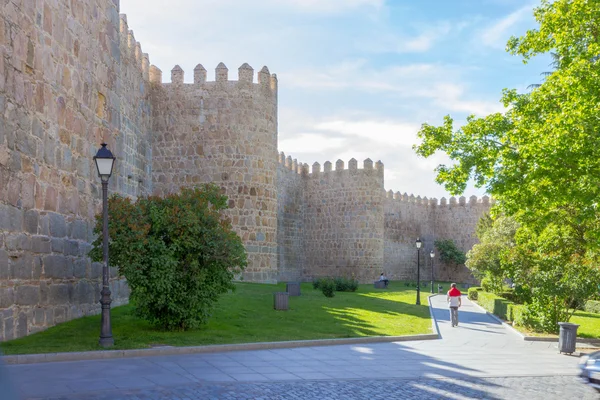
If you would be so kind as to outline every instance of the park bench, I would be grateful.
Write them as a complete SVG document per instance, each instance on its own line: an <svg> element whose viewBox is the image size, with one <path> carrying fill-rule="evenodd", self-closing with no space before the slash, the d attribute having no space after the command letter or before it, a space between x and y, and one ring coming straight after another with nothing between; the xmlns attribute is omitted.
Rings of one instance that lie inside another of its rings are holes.
<svg viewBox="0 0 600 400"><path fill-rule="evenodd" d="M385 282L377 280L378 281L374 281L374 288L377 289L382 289L386 288Z"/></svg>

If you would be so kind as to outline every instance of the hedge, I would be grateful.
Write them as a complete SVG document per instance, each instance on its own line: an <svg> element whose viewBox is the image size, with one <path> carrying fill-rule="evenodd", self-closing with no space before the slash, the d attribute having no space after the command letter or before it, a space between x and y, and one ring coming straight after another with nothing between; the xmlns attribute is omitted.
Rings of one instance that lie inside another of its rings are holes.
<svg viewBox="0 0 600 400"><path fill-rule="evenodd" d="M507 320L508 309L508 305L513 303L505 299L492 293L482 291L477 294L478 298L478 302L483 308L501 318Z"/></svg>
<svg viewBox="0 0 600 400"><path fill-rule="evenodd" d="M585 311L591 313L596 313L600 314L600 301L588 300L585 305Z"/></svg>

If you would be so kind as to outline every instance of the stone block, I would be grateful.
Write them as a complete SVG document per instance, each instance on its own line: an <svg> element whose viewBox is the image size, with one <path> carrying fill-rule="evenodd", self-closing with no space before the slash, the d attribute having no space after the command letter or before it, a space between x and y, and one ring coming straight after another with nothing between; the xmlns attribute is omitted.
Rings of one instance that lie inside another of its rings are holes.
<svg viewBox="0 0 600 400"><path fill-rule="evenodd" d="M50 227L49 229L50 223L50 219L49 215L40 215L39 218L39 234L47 236L51 235L50 234Z"/></svg>
<svg viewBox="0 0 600 400"><path fill-rule="evenodd" d="M38 280L41 278L42 272L43 267L42 258L41 256L34 256L33 259L32 275L32 279Z"/></svg>
<svg viewBox="0 0 600 400"><path fill-rule="evenodd" d="M22 337L27 335L28 333L28 319L27 315L23 312L21 312L18 317L17 320L16 333L16 337Z"/></svg>
<svg viewBox="0 0 600 400"><path fill-rule="evenodd" d="M73 267L72 263L69 263L66 257L62 255L50 255L43 258L43 262L44 272L46 278L56 278L60 279L71 278L73 277Z"/></svg>
<svg viewBox="0 0 600 400"><path fill-rule="evenodd" d="M19 208L8 205L4 205L0 204L0 231L17 232L22 231L23 223L23 211Z"/></svg>
<svg viewBox="0 0 600 400"><path fill-rule="evenodd" d="M77 241L71 240L65 240L64 243L64 249L63 253L66 255L77 256L79 255L79 244Z"/></svg>
<svg viewBox="0 0 600 400"><path fill-rule="evenodd" d="M31 234L37 234L38 232L39 220L39 215L37 211L33 210L27 210L24 214L24 225L25 231Z"/></svg>
<svg viewBox="0 0 600 400"><path fill-rule="evenodd" d="M16 304L22 306L26 306L35 305L39 304L40 298L40 293L39 286L28 285L16 286Z"/></svg>
<svg viewBox="0 0 600 400"><path fill-rule="evenodd" d="M7 340L11 340L15 338L15 328L14 330L15 324L14 317L10 316L11 317L5 317L4 322L4 340L9 341Z"/></svg>
<svg viewBox="0 0 600 400"><path fill-rule="evenodd" d="M72 286L65 284L54 284L49 286L49 295L48 293L49 300L49 304L54 305L64 305L69 303L71 299L72 295Z"/></svg>
<svg viewBox="0 0 600 400"><path fill-rule="evenodd" d="M35 308L33 312L33 324L35 325L42 326L46 324L45 317L46 313L45 312L46 310L42 308Z"/></svg>
<svg viewBox="0 0 600 400"><path fill-rule="evenodd" d="M63 215L55 213L49 213L50 223L50 233L52 237L61 238L67 236L67 225L65 221L65 217Z"/></svg>
<svg viewBox="0 0 600 400"><path fill-rule="evenodd" d="M66 318L66 312L64 307L58 307L54 309L54 323L56 324L60 323L65 322Z"/></svg>
<svg viewBox="0 0 600 400"><path fill-rule="evenodd" d="M32 252L37 253L50 253L52 249L51 242L50 238L46 236L33 236L31 239L31 248Z"/></svg>
<svg viewBox="0 0 600 400"><path fill-rule="evenodd" d="M64 253L64 242L65 240L61 238L52 238L51 240L51 244L52 252L57 253Z"/></svg>
<svg viewBox="0 0 600 400"><path fill-rule="evenodd" d="M32 279L33 271L33 256L29 253L24 253L13 259L11 264L10 271L10 276L14 279L23 279L25 280Z"/></svg>
<svg viewBox="0 0 600 400"><path fill-rule="evenodd" d="M90 278L93 279L98 279L102 277L102 272L103 264L99 262L93 262L91 265L91 274Z"/></svg>
<svg viewBox="0 0 600 400"><path fill-rule="evenodd" d="M0 288L0 308L7 308L12 306L15 302L15 296L14 289L11 287L2 287L4 288Z"/></svg>
<svg viewBox="0 0 600 400"><path fill-rule="evenodd" d="M54 309L50 308L49 309L45 309L44 313L45 315L45 323L48 325L53 325L55 321L54 320Z"/></svg>
<svg viewBox="0 0 600 400"><path fill-rule="evenodd" d="M75 260L74 259L73 268L73 273L75 278L86 278L87 268L89 264L89 260L85 258L80 258Z"/></svg>
<svg viewBox="0 0 600 400"><path fill-rule="evenodd" d="M9 259L8 254L4 249L0 249L0 279L7 279L9 276L9 263L8 265Z"/></svg>
<svg viewBox="0 0 600 400"><path fill-rule="evenodd" d="M9 251L30 250L31 246L30 240L28 236L24 234L13 234L5 236L5 243L6 247Z"/></svg>
<svg viewBox="0 0 600 400"><path fill-rule="evenodd" d="M81 280L76 284L73 295L73 303L78 304L86 304L93 303L95 296L96 286L85 280Z"/></svg>
<svg viewBox="0 0 600 400"><path fill-rule="evenodd" d="M70 234L71 238L78 240L87 241L88 239L87 235L88 231L88 226L86 221L82 220L74 220L70 225Z"/></svg>

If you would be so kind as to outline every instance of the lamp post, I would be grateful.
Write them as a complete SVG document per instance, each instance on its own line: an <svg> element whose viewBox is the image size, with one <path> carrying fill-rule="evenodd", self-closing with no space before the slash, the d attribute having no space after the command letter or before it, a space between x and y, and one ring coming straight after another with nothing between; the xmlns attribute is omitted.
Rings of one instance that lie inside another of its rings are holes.
<svg viewBox="0 0 600 400"><path fill-rule="evenodd" d="M431 292L433 295L434 291L434 267L433 265L435 254L433 250L430 251L431 265Z"/></svg>
<svg viewBox="0 0 600 400"><path fill-rule="evenodd" d="M420 305L420 250L422 245L422 241L418 238L417 237L416 244L417 252L418 256L417 263L417 292L416 305Z"/></svg>
<svg viewBox="0 0 600 400"><path fill-rule="evenodd" d="M103 217L103 279L100 303L101 303L101 329L99 343L102 347L110 347L114 345L114 340L112 334L110 315L111 293L109 287L109 267L108 232L108 181L112 174L115 158L108 148L106 148L106 143L102 143L94 159L102 185Z"/></svg>

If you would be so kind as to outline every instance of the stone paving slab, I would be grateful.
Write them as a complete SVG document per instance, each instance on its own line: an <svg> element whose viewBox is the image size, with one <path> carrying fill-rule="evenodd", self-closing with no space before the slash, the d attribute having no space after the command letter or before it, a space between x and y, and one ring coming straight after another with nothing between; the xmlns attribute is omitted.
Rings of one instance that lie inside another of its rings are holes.
<svg viewBox="0 0 600 400"><path fill-rule="evenodd" d="M156 390L141 390L115 391L98 394L77 394L46 398L53 400L176 400L207 399L244 400L251 399L274 400L292 399L313 400L331 399L347 400L358 399L381 400L395 399L420 400L443 399L476 399L547 400L573 398L580 400L592 400L598 398L598 394L592 389L581 384L574 377L520 377L516 378L489 378L481 379L467 378L457 379L449 378L437 379L316 381L249 383L221 383L198 384L173 388L160 388Z"/></svg>

